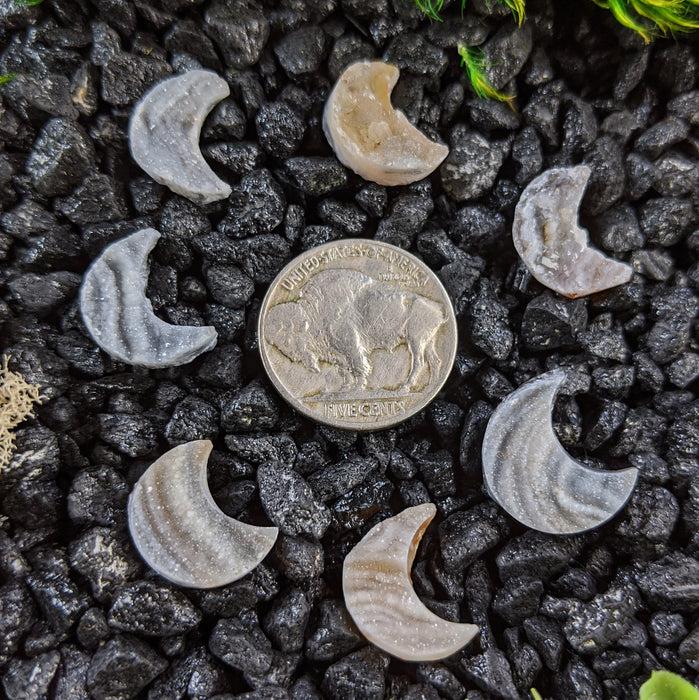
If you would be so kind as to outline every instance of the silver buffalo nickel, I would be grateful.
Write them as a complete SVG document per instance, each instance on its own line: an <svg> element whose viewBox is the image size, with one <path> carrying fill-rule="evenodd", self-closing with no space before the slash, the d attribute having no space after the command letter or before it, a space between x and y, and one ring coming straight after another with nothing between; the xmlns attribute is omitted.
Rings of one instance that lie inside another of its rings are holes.
<svg viewBox="0 0 699 700"><path fill-rule="evenodd" d="M431 401L443 385L453 365L457 341L457 327L450 299L434 273L420 260L396 246L364 239L348 239L325 244L303 253L285 267L270 286L260 310L258 330L260 352L266 371L282 396L298 411L317 421L340 428L356 430L374 430L394 425L417 413Z"/></svg>

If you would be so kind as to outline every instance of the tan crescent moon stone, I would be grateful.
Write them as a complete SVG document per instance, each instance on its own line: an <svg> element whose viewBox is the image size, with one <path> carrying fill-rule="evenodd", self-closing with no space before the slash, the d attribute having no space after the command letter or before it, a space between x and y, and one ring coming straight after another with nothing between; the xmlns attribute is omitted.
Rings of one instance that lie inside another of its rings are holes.
<svg viewBox="0 0 699 700"><path fill-rule="evenodd" d="M323 126L327 138L341 162L365 179L383 185L405 185L422 179L434 171L450 152L447 146L434 142L413 126L401 111L393 108L390 97L400 73L396 66L378 61L360 61L349 66L341 75L329 96L324 109Z"/></svg>
<svg viewBox="0 0 699 700"><path fill-rule="evenodd" d="M179 445L165 453L148 468L135 485L128 502L128 525L133 541L144 560L161 576L181 586L203 588L217 587L236 581L251 571L265 558L277 539L278 531L277 527L260 527L241 522L224 514L216 504L209 490L207 480L207 461L213 445L210 440L198 440Z"/></svg>
<svg viewBox="0 0 699 700"><path fill-rule="evenodd" d="M407 661L430 661L448 657L470 642L480 631L476 625L451 622L437 616L424 605L413 589L410 574L416 551L423 534L436 512L434 504L426 503L406 509L397 515L381 522L371 529L346 557L343 566L343 588L346 607L360 630L368 640L391 655Z"/></svg>

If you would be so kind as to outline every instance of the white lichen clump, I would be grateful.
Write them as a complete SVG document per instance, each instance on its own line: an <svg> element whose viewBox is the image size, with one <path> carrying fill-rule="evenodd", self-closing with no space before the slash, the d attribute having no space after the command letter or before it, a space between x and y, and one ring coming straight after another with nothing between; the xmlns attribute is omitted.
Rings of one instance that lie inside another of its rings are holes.
<svg viewBox="0 0 699 700"><path fill-rule="evenodd" d="M19 373L11 371L8 366L9 356L3 356L0 366L0 472L8 466L11 460L14 449L15 440L14 429L33 413L34 404L39 403L46 397L41 394L40 388L27 382Z"/></svg>

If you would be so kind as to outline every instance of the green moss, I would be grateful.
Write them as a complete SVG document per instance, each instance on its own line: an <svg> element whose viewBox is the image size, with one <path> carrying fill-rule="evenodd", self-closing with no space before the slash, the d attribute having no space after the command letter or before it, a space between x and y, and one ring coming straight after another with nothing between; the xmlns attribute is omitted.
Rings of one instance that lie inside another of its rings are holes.
<svg viewBox="0 0 699 700"><path fill-rule="evenodd" d="M650 678L640 688L639 700L699 700L699 690L679 676L671 672L662 670L663 671L653 671Z"/></svg>
<svg viewBox="0 0 699 700"><path fill-rule="evenodd" d="M0 86L4 85L10 82L15 79L17 75L13 73L10 73L6 74L0 75Z"/></svg>
<svg viewBox="0 0 699 700"><path fill-rule="evenodd" d="M699 0L591 0L597 5L610 11L617 21L624 26L640 34L647 43L659 36L667 36L699 29ZM415 0L416 5L426 16L435 21L442 21L441 12L445 0ZM524 20L526 0L496 0L511 9L514 17L520 26ZM36 5L44 0L14 0L26 5ZM461 0L461 10L463 15L468 0Z"/></svg>
<svg viewBox="0 0 699 700"><path fill-rule="evenodd" d="M461 64L465 69L474 92L479 98L486 99L493 99L504 102L511 106L515 96L503 93L497 90L489 81L485 72L488 66L487 60L482 50L478 48L470 48L460 43L458 47L458 52L461 58Z"/></svg>
<svg viewBox="0 0 699 700"><path fill-rule="evenodd" d="M672 35L676 33L689 32L699 29L699 0L592 0L599 6L609 10L621 25L638 32L648 44L654 37Z"/></svg>
<svg viewBox="0 0 699 700"><path fill-rule="evenodd" d="M415 0L416 5L425 16L432 20L441 22L442 20L440 13L443 6L443 0Z"/></svg>
<svg viewBox="0 0 699 700"><path fill-rule="evenodd" d="M434 21L443 21L440 13L443 7L444 0L414 0L416 5L425 16ZM496 0L510 8L518 24L521 25L525 17L525 0ZM461 0L461 12L463 16L466 7L467 0ZM28 0L31 4L36 4L44 0ZM26 2L27 0L15 0L19 2Z"/></svg>
<svg viewBox="0 0 699 700"><path fill-rule="evenodd" d="M525 18L525 0L497 0L502 4L504 4L509 7L512 12L515 19L520 27Z"/></svg>

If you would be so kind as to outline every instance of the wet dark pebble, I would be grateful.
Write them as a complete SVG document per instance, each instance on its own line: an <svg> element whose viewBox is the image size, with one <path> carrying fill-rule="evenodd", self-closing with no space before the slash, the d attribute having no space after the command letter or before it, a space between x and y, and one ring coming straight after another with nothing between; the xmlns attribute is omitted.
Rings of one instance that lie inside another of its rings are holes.
<svg viewBox="0 0 699 700"><path fill-rule="evenodd" d="M236 69L244 68L253 64L257 61L267 41L269 34L269 23L262 12L241 2L230 5L223 2L216 2L210 6L204 16L205 24L204 28L218 48L222 55L226 65Z"/></svg>
<svg viewBox="0 0 699 700"><path fill-rule="evenodd" d="M90 583L93 597L98 601L103 602L110 598L119 586L138 576L142 570L142 564L136 553L125 539L109 528L95 527L87 531L72 543L70 550L70 566Z"/></svg>
<svg viewBox="0 0 699 700"><path fill-rule="evenodd" d="M76 636L81 646L89 650L94 651L111 635L111 631L107 622L106 616L100 608L93 607L88 609L81 617L76 627Z"/></svg>
<svg viewBox="0 0 699 700"><path fill-rule="evenodd" d="M520 697L515 686L510 665L504 653L498 649L492 647L481 654L461 660L461 669L468 680L489 695L506 700L514 700Z"/></svg>
<svg viewBox="0 0 699 700"><path fill-rule="evenodd" d="M307 482L290 468L278 463L259 466L257 474L260 497L264 510L272 521L287 535L305 535L316 538L321 538L330 524L330 514L326 507L315 497L311 488Z"/></svg>
<svg viewBox="0 0 699 700"><path fill-rule="evenodd" d="M307 26L296 30L288 34L275 45L274 52L280 64L289 76L293 77L312 73L317 71L325 55L328 43L327 37L320 27Z"/></svg>
<svg viewBox="0 0 699 700"><path fill-rule="evenodd" d="M532 349L539 350L570 347L574 345L577 335L586 328L588 316L586 305L583 300L567 300L554 295L549 292L545 292L530 301L527 305L522 318L521 332L523 341Z"/></svg>
<svg viewBox="0 0 699 700"><path fill-rule="evenodd" d="M288 158L298 150L305 132L305 125L300 116L287 104L283 102L264 104L258 113L255 120L258 137L262 146L270 155L280 158Z"/></svg>
<svg viewBox="0 0 699 700"><path fill-rule="evenodd" d="M145 642L132 635L116 635L97 650L92 659L87 672L86 685L91 697L100 700L107 700L114 697L134 697L167 668L167 661Z"/></svg>
<svg viewBox="0 0 699 700"><path fill-rule="evenodd" d="M321 688L332 700L340 700L347 697L348 693L371 700L383 698L385 691L385 683L384 674L390 658L373 647L366 647L347 656L331 665L324 674Z"/></svg>
<svg viewBox="0 0 699 700"><path fill-rule="evenodd" d="M504 518L493 504L488 503L477 506L469 510L453 514L439 526L439 532L442 555L446 568L453 571L462 570L491 548L497 545L507 530Z"/></svg>
<svg viewBox="0 0 699 700"><path fill-rule="evenodd" d="M450 152L440 167L441 180L445 191L457 202L479 198L488 192L493 185L508 150L505 144L498 142L493 143L477 132L469 130L465 125L457 125L451 132L449 140Z"/></svg>
<svg viewBox="0 0 699 700"><path fill-rule="evenodd" d="M657 561L649 563L642 567L636 577L637 584L642 594L651 604L661 606L662 610L679 611L694 611L699 609L699 576L699 563L696 559L678 553L667 556Z"/></svg>
<svg viewBox="0 0 699 700"><path fill-rule="evenodd" d="M155 450L157 443L157 437L154 426L151 421L140 415L134 415L123 413L101 414L99 417L100 435L104 441L118 451L131 457L141 457L149 455Z"/></svg>
<svg viewBox="0 0 699 700"><path fill-rule="evenodd" d="M267 386L256 380L247 386L231 395L227 395L222 401L221 414L221 423L224 429L231 431L242 431L261 428L265 429L274 428L279 418L279 411L277 399Z"/></svg>
<svg viewBox="0 0 699 700"><path fill-rule="evenodd" d="M570 613L564 625L563 630L569 643L579 654L597 654L620 640L630 629L634 621L634 616L641 604L639 593L635 587L611 589L605 593L598 596L588 603L579 606Z"/></svg>
<svg viewBox="0 0 699 700"><path fill-rule="evenodd" d="M201 620L201 613L193 607L189 600L180 592L157 586L151 583L143 581L125 585L119 588L113 597L107 620L110 627L122 631L133 632L160 637L165 637L188 631L196 627Z"/></svg>
<svg viewBox="0 0 699 700"><path fill-rule="evenodd" d="M79 125L66 119L57 118L48 121L43 127L27 161L27 170L38 193L47 196L51 196L68 194L72 189L92 168L95 160L95 150L91 141Z"/></svg>
<svg viewBox="0 0 699 700"><path fill-rule="evenodd" d="M290 589L287 593L280 595L275 601L263 621L263 628L276 647L287 652L299 652L303 647L306 627L310 616L311 608L305 594L300 589Z"/></svg>
<svg viewBox="0 0 699 700"><path fill-rule="evenodd" d="M244 176L231 194L227 214L219 225L219 230L229 236L240 238L270 232L282 221L285 209L285 200L282 189L268 170L262 169L250 173Z"/></svg>
<svg viewBox="0 0 699 700"><path fill-rule="evenodd" d="M334 158L314 156L299 156L285 160L285 167L292 183L303 193L311 197L317 197L341 188L346 184L347 172L343 166Z"/></svg>
<svg viewBox="0 0 699 700"><path fill-rule="evenodd" d="M24 661L16 659L11 662L2 680L2 684L9 700L21 700L32 697L42 697L47 695L49 686L57 670L61 658L59 652L54 650L37 656L32 659Z"/></svg>
<svg viewBox="0 0 699 700"><path fill-rule="evenodd" d="M494 611L509 625L517 625L538 612L541 597L545 588L539 579L518 576L508 579L494 597L492 605Z"/></svg>
<svg viewBox="0 0 699 700"><path fill-rule="evenodd" d="M173 446L195 440L215 439L219 432L219 413L217 409L205 400L194 397L187 397L175 406L172 416L165 427L164 434L168 442Z"/></svg>

